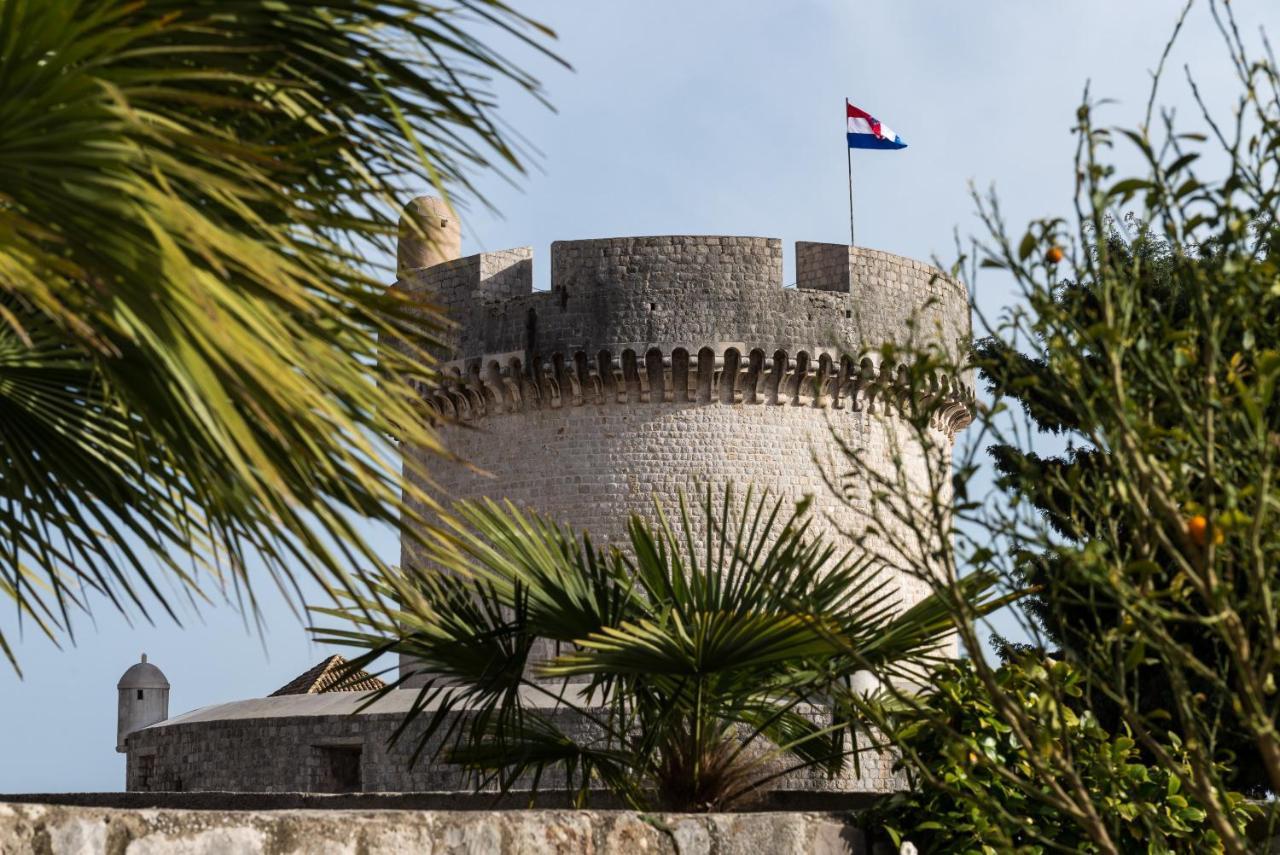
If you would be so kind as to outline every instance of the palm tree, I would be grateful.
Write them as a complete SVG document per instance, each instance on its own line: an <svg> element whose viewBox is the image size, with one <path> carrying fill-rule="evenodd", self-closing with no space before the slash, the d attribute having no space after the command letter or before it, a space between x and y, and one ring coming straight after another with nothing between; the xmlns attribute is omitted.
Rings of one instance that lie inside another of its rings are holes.
<svg viewBox="0 0 1280 855"><path fill-rule="evenodd" d="M637 809L718 810L744 802L782 774L811 766L839 774L870 744L858 725L859 692L849 690L856 673L867 672L882 680L911 680L944 654L950 626L945 605L934 596L904 610L880 567L811 533L807 500L787 510L781 500L763 496L736 503L730 490L717 502L708 490L695 512L681 499L681 517L673 527L659 512L657 525L633 515L625 548L600 549L566 528L507 504L484 501L458 504L448 535L438 537L428 554L437 567L409 568L343 607L315 609L340 623L315 630L321 640L367 650L348 666L357 671L385 653L403 654L417 664L368 703L419 675L427 676L395 738L415 738L414 755L459 765L475 774L478 786L538 787L551 771L584 804L592 787L603 787ZM971 575L955 592L981 601L988 579Z"/></svg>
<svg viewBox="0 0 1280 855"><path fill-rule="evenodd" d="M538 83L470 33L478 23L542 49L551 33L496 0L459 0L446 9L420 0L327 0L287 4L256 0L0 0L0 590L15 602L19 616L52 637L70 629L70 611L101 598L147 616L157 602L169 613L174 589L204 596L212 586L253 608L246 567L252 556L276 582L296 592L290 568L302 564L329 590L353 588L352 567L385 568L353 523L417 523L424 503L386 448L390 433L427 450L439 445L406 382L432 371L422 341L442 320L430 306L414 312L384 292L387 274L365 260L390 256L402 188L434 184L440 193L475 197L469 177L481 170L520 171L522 158L495 123L490 81L505 78L541 98ZM17 667L2 632L0 647Z"/></svg>

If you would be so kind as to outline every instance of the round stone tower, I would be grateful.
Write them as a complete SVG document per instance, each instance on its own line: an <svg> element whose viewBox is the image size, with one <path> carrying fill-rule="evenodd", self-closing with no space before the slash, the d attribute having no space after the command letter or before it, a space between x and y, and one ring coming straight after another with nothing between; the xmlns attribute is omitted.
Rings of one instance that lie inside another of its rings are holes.
<svg viewBox="0 0 1280 855"><path fill-rule="evenodd" d="M143 653L140 661L126 670L118 682L118 722L116 751L126 753L126 737L135 731L168 718L170 684L160 669L147 661L147 655Z"/></svg>
<svg viewBox="0 0 1280 855"><path fill-rule="evenodd" d="M818 462L836 453L832 431L885 467L896 453L922 481L930 462L901 427L895 404L907 393L942 396L946 404L934 429L948 460L952 437L969 419L970 391L958 378L934 377L928 390L906 390L905 376L879 360L880 345L934 343L957 355L971 337L965 288L932 266L887 253L844 245L802 242L795 245L796 284L783 287L781 241L762 237L672 236L560 241L551 245L551 289L532 291L532 250L523 248L436 261L456 240L456 221L434 201L415 200L405 212L425 225L432 254L401 244L400 264L422 258L423 267L402 266L396 288L443 308L455 325L445 345L442 383L419 391L440 417L445 444L475 468L426 462L444 498L505 497L608 542L622 540L629 512L649 513L656 498L670 516L680 490L750 484L793 499L812 494L816 527L856 534L866 523L853 508L868 502L871 490L852 485L843 503L831 494ZM903 577L899 596L906 606L923 596L926 584ZM401 560L408 566L419 560L406 540Z"/></svg>

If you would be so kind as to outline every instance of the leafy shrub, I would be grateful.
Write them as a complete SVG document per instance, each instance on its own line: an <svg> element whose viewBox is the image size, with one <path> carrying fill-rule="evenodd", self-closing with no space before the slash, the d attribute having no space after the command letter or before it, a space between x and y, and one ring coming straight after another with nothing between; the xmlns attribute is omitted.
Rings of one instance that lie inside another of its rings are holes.
<svg viewBox="0 0 1280 855"><path fill-rule="evenodd" d="M697 509L684 504L677 524L631 517L629 544L603 549L540 516L488 501L456 505L455 533L429 556L436 565L418 565L344 610L316 609L342 622L317 634L327 641L369 650L349 664L358 670L383 653L404 654L428 680L406 717L404 739L416 739L415 753L474 772L478 788L495 781L503 790L565 790L582 806L601 788L638 809L705 811L741 807L785 773L814 768L832 776L856 767L856 752L866 747L854 707L825 706L859 671L902 680L936 659L952 628L939 597L930 596L905 609L879 567L811 532L808 499L788 510L785 501L765 495L738 503L728 489L719 500L708 489ZM965 578L960 591L982 609L986 580L977 574ZM546 642L556 645L548 660Z"/></svg>
<svg viewBox="0 0 1280 855"><path fill-rule="evenodd" d="M1045 764L1049 751L1036 758L1024 749L969 661L941 668L919 708L899 715L906 719L894 735L902 756L896 767L906 770L916 786L911 792L897 794L876 809L871 826L880 825L897 846L907 839L922 852L991 852L1098 851L1078 819L1053 808L1036 792L1045 776L1035 772L1035 764ZM1125 851L1168 852L1222 852L1222 843L1201 805L1182 791L1177 777L1161 767L1143 764L1136 741L1127 734L1109 734L1089 711L1079 706L1084 686L1079 672L1067 663L1026 655L1015 657L996 673L1002 696L1021 706L1028 718L1041 723L1031 742L1044 747L1051 741L1065 748L1099 818ZM1254 809L1238 793L1225 793L1228 810L1241 834ZM1045 694L1044 686L1058 686L1058 694Z"/></svg>

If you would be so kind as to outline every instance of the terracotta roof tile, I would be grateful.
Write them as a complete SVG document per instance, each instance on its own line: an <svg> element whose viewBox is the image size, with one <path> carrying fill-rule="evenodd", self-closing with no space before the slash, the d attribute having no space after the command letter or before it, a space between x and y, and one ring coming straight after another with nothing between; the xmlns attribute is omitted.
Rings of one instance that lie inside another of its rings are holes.
<svg viewBox="0 0 1280 855"><path fill-rule="evenodd" d="M384 681L361 670L347 677L339 684L339 678L343 675L347 662L342 656L334 655L327 658L274 692L270 696L276 696L302 694L316 694L324 692L359 692L376 690L386 687Z"/></svg>

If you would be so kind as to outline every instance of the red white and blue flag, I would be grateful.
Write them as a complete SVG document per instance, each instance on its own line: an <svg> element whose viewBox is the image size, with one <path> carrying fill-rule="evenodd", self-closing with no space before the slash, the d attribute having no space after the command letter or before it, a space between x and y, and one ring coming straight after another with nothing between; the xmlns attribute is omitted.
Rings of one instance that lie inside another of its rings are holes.
<svg viewBox="0 0 1280 855"><path fill-rule="evenodd" d="M907 144L890 128L864 111L852 105L846 99L847 115L847 136L849 148L893 150L905 148Z"/></svg>

